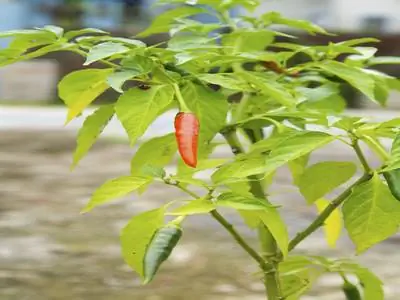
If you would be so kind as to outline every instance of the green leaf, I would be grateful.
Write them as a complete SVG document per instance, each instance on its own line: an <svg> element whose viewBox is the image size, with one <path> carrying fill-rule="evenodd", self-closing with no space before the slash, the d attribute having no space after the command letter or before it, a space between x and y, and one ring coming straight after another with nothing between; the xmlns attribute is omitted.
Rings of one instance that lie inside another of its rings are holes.
<svg viewBox="0 0 400 300"><path fill-rule="evenodd" d="M61 38L63 36L64 30L63 28L57 26L51 25L47 25L43 27L43 30L53 33L57 38ZM39 27L38 29L40 29Z"/></svg>
<svg viewBox="0 0 400 300"><path fill-rule="evenodd" d="M58 91L60 98L64 101L68 108L67 123L78 115L101 94L109 87L106 81L108 76L112 71L112 69L86 69L73 72L65 76L58 84Z"/></svg>
<svg viewBox="0 0 400 300"><path fill-rule="evenodd" d="M357 186L353 189L352 193L345 202L342 209L343 211L345 226L351 238L355 244L357 249L357 253L361 253L372 246L386 239L397 232L399 222L400 210L400 204L392 195L389 189L381 180L376 173L371 180Z"/></svg>
<svg viewBox="0 0 400 300"><path fill-rule="evenodd" d="M109 76L108 75L107 81L108 85L118 92L123 93L122 87L125 82L139 75L141 75L138 71L134 70L123 70L125 71L121 71L113 73Z"/></svg>
<svg viewBox="0 0 400 300"><path fill-rule="evenodd" d="M305 20L301 20L284 18L280 13L276 12L268 12L270 13L262 14L261 19L267 24L265 25L274 24L286 25L286 26L298 29L304 30L311 34L318 33L323 34L327 34L327 32L322 28L310 22Z"/></svg>
<svg viewBox="0 0 400 300"><path fill-rule="evenodd" d="M114 114L114 105L106 105L97 109L92 115L88 116L80 129L78 133L77 140L77 145L76 149L74 153L72 167L76 166L80 160L84 157L95 142L113 116Z"/></svg>
<svg viewBox="0 0 400 300"><path fill-rule="evenodd" d="M339 209L335 208L333 211L325 221L323 226L327 243L330 247L335 248L336 246L337 240L339 239L342 229L342 217ZM324 199L319 199L314 202L319 213L322 213L329 204L330 202Z"/></svg>
<svg viewBox="0 0 400 300"><path fill-rule="evenodd" d="M327 161L315 164L306 169L299 179L298 185L302 194L306 199L308 203L312 203L327 194L353 177L357 169L355 163L347 162Z"/></svg>
<svg viewBox="0 0 400 300"><path fill-rule="evenodd" d="M208 83L219 85L222 87L233 90L246 91L250 91L252 90L250 86L245 82L239 79L233 74L227 74L222 73L218 74L204 74L196 75L199 79Z"/></svg>
<svg viewBox="0 0 400 300"><path fill-rule="evenodd" d="M159 85L157 86L153 86L148 90L143 90L135 88L129 90L120 96L115 106L115 110L118 117L126 131L130 140L132 146L137 140L140 137L144 134L150 124L163 112L166 107L172 103L174 92L172 87L167 85Z"/></svg>
<svg viewBox="0 0 400 300"><path fill-rule="evenodd" d="M362 44L371 43L376 43L381 41L375 38L367 38L369 37L365 38L352 39L337 43L340 45L347 46L349 46L350 47Z"/></svg>
<svg viewBox="0 0 400 300"><path fill-rule="evenodd" d="M266 209L267 210L272 209L276 209L264 199L257 198L251 195L244 195L230 192L226 192L219 195L215 204L218 206L228 207L233 208L239 210L257 210L257 211Z"/></svg>
<svg viewBox="0 0 400 300"><path fill-rule="evenodd" d="M253 175L262 173L265 177L270 174L283 165L292 160L296 159L313 151L323 146L332 141L334 137L328 134L320 132L308 132L306 131L285 140L280 143L277 143L276 147L271 150L267 157L248 157L244 156L243 159L239 159L223 166L212 175L212 178L215 183L220 183L238 180Z"/></svg>
<svg viewBox="0 0 400 300"><path fill-rule="evenodd" d="M388 171L393 170L400 168L400 133L398 133L394 139L392 143L390 156L386 164L387 165L384 169L384 171Z"/></svg>
<svg viewBox="0 0 400 300"><path fill-rule="evenodd" d="M64 37L68 40L75 38L78 36L82 35L95 33L98 34L108 34L108 32L99 29L93 28L84 28L84 29L68 31L69 32L65 33Z"/></svg>
<svg viewBox="0 0 400 300"><path fill-rule="evenodd" d="M341 78L363 93L373 101L378 102L375 98L374 87L374 82L373 78L358 68L349 66L345 64L335 61L331 61L318 64L319 68L327 72L337 76Z"/></svg>
<svg viewBox="0 0 400 300"><path fill-rule="evenodd" d="M147 184L151 179L147 177L131 176L122 176L108 181L98 188L93 194L88 204L82 211L84 213L89 211L98 206L120 197L122 197L134 191Z"/></svg>
<svg viewBox="0 0 400 300"><path fill-rule="evenodd" d="M289 162L288 165L289 168L292 174L294 184L298 185L299 179L304 172L304 170L305 170L309 160L309 155L307 154Z"/></svg>
<svg viewBox="0 0 400 300"><path fill-rule="evenodd" d="M396 64L400 64L400 57L392 56L382 56L378 57L371 57L368 62L369 67L370 66L374 65L389 64L391 65Z"/></svg>
<svg viewBox="0 0 400 300"><path fill-rule="evenodd" d="M275 35L274 32L266 30L244 29L240 29L222 37L222 44L228 48L224 51L228 54L236 54L241 52L264 51L268 45L272 43L274 40Z"/></svg>
<svg viewBox="0 0 400 300"><path fill-rule="evenodd" d="M288 249L289 239L287 228L285 223L275 208L271 208L267 210L258 211L258 215L261 221L268 229L271 233L274 238L284 257L287 257L288 253Z"/></svg>
<svg viewBox="0 0 400 300"><path fill-rule="evenodd" d="M346 106L346 102L340 94L340 85L335 83L330 82L315 88L301 87L297 88L297 90L306 100L299 104L298 108L307 110L314 109L319 111L336 112L342 112Z"/></svg>
<svg viewBox="0 0 400 300"><path fill-rule="evenodd" d="M142 213L133 217L126 226L122 229L120 238L122 250L122 254L125 262L143 278L144 278L144 259L147 247L152 239L154 233L164 224L164 214L165 212L164 207Z"/></svg>
<svg viewBox="0 0 400 300"><path fill-rule="evenodd" d="M140 175L142 167L147 164L158 167L163 167L170 163L177 150L174 132L166 135L158 137L153 138L147 141L141 145L131 161L131 175Z"/></svg>
<svg viewBox="0 0 400 300"><path fill-rule="evenodd" d="M90 49L85 62L84 61L84 65L88 65L92 63L111 56L128 52L131 49L119 43L110 42L106 42L97 45Z"/></svg>
<svg viewBox="0 0 400 300"><path fill-rule="evenodd" d="M364 300L384 300L384 295L383 284L381 280L374 274L367 269L365 268L359 268L359 269L356 273L360 281L363 286L364 292Z"/></svg>
<svg viewBox="0 0 400 300"><path fill-rule="evenodd" d="M200 145L203 146L203 143L211 140L222 128L226 123L228 108L228 103L223 95L208 88L202 86L191 84L187 84L182 91L183 98L188 106L196 115L199 120L200 126L200 131L199 135Z"/></svg>
<svg viewBox="0 0 400 300"><path fill-rule="evenodd" d="M162 178L166 177L166 173L164 169L165 168L155 166L150 164L144 164L140 169L140 173L144 176L154 177L158 178ZM141 191L143 191L143 187L142 186Z"/></svg>
<svg viewBox="0 0 400 300"><path fill-rule="evenodd" d="M179 18L184 18L190 16L207 12L208 11L202 8L188 6L184 6L180 7L170 10L166 11L157 16L152 22L152 23L146 30L142 32L137 35L139 37L145 37L151 35L160 33L167 32L171 29L171 25Z"/></svg>
<svg viewBox="0 0 400 300"><path fill-rule="evenodd" d="M173 210L172 212L168 212L167 215L178 215L183 216L199 214L206 214L215 209L217 207L208 199L202 198L190 201L186 204L178 208Z"/></svg>
<svg viewBox="0 0 400 300"><path fill-rule="evenodd" d="M287 88L281 85L277 82L275 77L273 80L268 80L264 78L257 74L249 72L240 72L239 76L246 80L246 81L254 86L262 92L262 94L269 96L279 103L285 106L289 107L293 107L297 100L288 92Z"/></svg>

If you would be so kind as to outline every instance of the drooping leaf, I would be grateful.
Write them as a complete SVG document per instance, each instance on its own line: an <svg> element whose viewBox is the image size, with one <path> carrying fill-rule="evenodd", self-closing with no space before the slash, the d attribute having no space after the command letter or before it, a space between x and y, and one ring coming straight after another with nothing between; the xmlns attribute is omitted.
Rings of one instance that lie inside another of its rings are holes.
<svg viewBox="0 0 400 300"><path fill-rule="evenodd" d="M92 63L111 56L128 52L130 49L127 47L119 43L110 42L106 42L97 45L90 49L86 60L83 65L88 65Z"/></svg>
<svg viewBox="0 0 400 300"><path fill-rule="evenodd" d="M64 77L58 84L58 90L60 98L64 101L68 108L67 123L78 115L101 94L109 87L106 81L107 77L112 71L112 69L86 69L73 72Z"/></svg>
<svg viewBox="0 0 400 300"><path fill-rule="evenodd" d="M158 167L165 167L172 159L177 150L174 132L166 135L158 137L153 138L143 143L133 157L131 161L131 175L140 175L142 167L147 164Z"/></svg>
<svg viewBox="0 0 400 300"><path fill-rule="evenodd" d="M172 87L167 85L159 85L157 86L153 86L148 90L144 90L133 88L129 90L120 96L115 106L115 110L118 117L125 129L132 145L144 134L148 127L167 106L172 103L174 92Z"/></svg>
<svg viewBox="0 0 400 300"><path fill-rule="evenodd" d="M261 221L268 229L271 233L275 240L284 257L288 256L288 250L289 238L287 228L285 223L281 217L277 209L273 208L267 210L257 211L259 217Z"/></svg>
<svg viewBox="0 0 400 300"><path fill-rule="evenodd" d="M183 216L199 214L206 214L215 209L217 207L208 199L202 198L190 201L186 204L177 208L172 211L167 213L169 215L179 215Z"/></svg>
<svg viewBox="0 0 400 300"><path fill-rule="evenodd" d="M163 207L153 210L147 211L133 217L126 226L122 229L120 239L121 240L122 254L125 261L129 266L143 278L144 278L144 259L147 247L157 229L163 226L165 209Z"/></svg>
<svg viewBox="0 0 400 300"><path fill-rule="evenodd" d="M131 176L123 176L107 181L94 192L89 202L82 212L87 212L98 206L120 197L122 197L134 191L147 184L151 179L147 177Z"/></svg>
<svg viewBox="0 0 400 300"><path fill-rule="evenodd" d="M80 129L78 133L77 140L77 146L73 157L73 161L72 166L76 166L80 160L84 157L89 150L96 141L98 137L102 132L105 127L114 115L114 105L105 105L96 110L92 115L88 116Z"/></svg>
<svg viewBox="0 0 400 300"><path fill-rule="evenodd" d="M400 203L392 195L389 189L381 180L376 173L371 180L357 186L353 189L352 193L345 202L342 209L343 211L345 226L351 238L356 245L357 253L361 253L377 243L381 242L397 232L399 222L400 210Z"/></svg>
<svg viewBox="0 0 400 300"><path fill-rule="evenodd" d="M232 182L239 179L242 179L251 175L260 174L264 174L266 176L285 164L290 161L296 159L313 151L323 146L332 141L334 137L328 134L320 132L313 132L303 132L285 140L282 142L277 144L266 157L260 156L251 157L244 159L239 159L223 166L212 175L212 178L215 183Z"/></svg>
<svg viewBox="0 0 400 300"><path fill-rule="evenodd" d="M325 221L323 226L327 243L330 247L335 248L337 240L339 239L342 229L342 219L340 211L336 208ZM321 198L314 202L319 213L321 213L328 206L330 202L326 200Z"/></svg>
<svg viewBox="0 0 400 300"><path fill-rule="evenodd" d="M356 167L354 163L348 162L325 161L320 163L315 164L306 169L299 179L298 185L302 194L306 199L308 203L312 203L347 181L352 178L356 171Z"/></svg>

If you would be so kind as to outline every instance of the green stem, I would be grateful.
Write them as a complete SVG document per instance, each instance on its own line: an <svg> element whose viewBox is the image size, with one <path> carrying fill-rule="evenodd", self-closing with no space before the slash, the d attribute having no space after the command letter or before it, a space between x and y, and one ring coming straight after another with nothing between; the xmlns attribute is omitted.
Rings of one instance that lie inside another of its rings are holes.
<svg viewBox="0 0 400 300"><path fill-rule="evenodd" d="M265 271L268 270L268 266L265 262L263 258L252 248L236 230L232 224L227 221L224 217L215 210L212 210L210 213L213 218L225 228L243 249L260 265L261 269ZM202 198L198 195L179 183L172 183L166 180L165 182L166 184L175 186L184 192L196 199Z"/></svg>
<svg viewBox="0 0 400 300"><path fill-rule="evenodd" d="M353 147L355 151L357 156L362 164L366 174L371 172L371 169L362 151L358 141L356 138L352 143L352 147Z"/></svg>
<svg viewBox="0 0 400 300"><path fill-rule="evenodd" d="M323 225L332 212L344 202L351 193L353 188L369 180L373 175L366 173L361 177L336 198L332 201L329 204L315 220L304 230L300 232L290 241L289 246L289 251L292 251L297 245Z"/></svg>
<svg viewBox="0 0 400 300"><path fill-rule="evenodd" d="M178 84L173 84L173 87L175 91L175 94L180 106L180 111L183 112L191 112L191 111L187 106L184 100L182 95Z"/></svg>
<svg viewBox="0 0 400 300"><path fill-rule="evenodd" d="M278 270L278 266L280 258L280 253L275 240L271 233L266 226L260 225L258 229L258 233L261 244L261 247L263 255L263 259L269 263L267 263L268 269L263 269L264 273L264 282L266 289L267 299L272 300L277 300L282 299L282 294L281 290ZM234 155L244 153L244 150L238 138L235 130L227 130L222 133L230 147ZM256 197L266 199L260 176L255 175L249 176L250 192Z"/></svg>
<svg viewBox="0 0 400 300"><path fill-rule="evenodd" d="M389 159L389 155L383 146L378 141L373 138L369 136L362 136L361 139L362 140L369 146L370 146L375 153L380 157L383 162L385 162Z"/></svg>

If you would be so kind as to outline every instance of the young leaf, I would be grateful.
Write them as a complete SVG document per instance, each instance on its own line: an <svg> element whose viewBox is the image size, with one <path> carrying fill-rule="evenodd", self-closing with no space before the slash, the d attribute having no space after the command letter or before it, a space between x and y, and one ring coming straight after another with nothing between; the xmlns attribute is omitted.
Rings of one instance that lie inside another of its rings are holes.
<svg viewBox="0 0 400 300"><path fill-rule="evenodd" d="M107 58L116 54L121 54L129 51L131 49L119 43L110 42L106 42L97 45L90 49L90 50L84 63L84 65L88 65L92 63L102 59Z"/></svg>
<svg viewBox="0 0 400 300"><path fill-rule="evenodd" d="M67 40L70 40L81 35L96 33L97 34L108 34L108 32L99 29L93 28L83 28L85 29L74 30L66 32L64 36Z"/></svg>
<svg viewBox="0 0 400 300"><path fill-rule="evenodd" d="M152 23L146 30L142 32L137 35L139 37L144 37L160 33L167 32L170 30L171 24L175 22L179 18L184 18L190 16L208 12L205 9L197 7L183 6L184 7L179 7L162 13L155 18Z"/></svg>
<svg viewBox="0 0 400 300"><path fill-rule="evenodd" d="M134 191L147 184L151 179L147 177L129 176L123 176L108 181L98 188L93 194L89 202L82 212L87 212L98 206L120 197L122 197Z"/></svg>
<svg viewBox="0 0 400 300"><path fill-rule="evenodd" d="M68 108L67 123L78 115L101 94L109 87L105 80L112 71L112 69L86 69L73 72L65 76L58 84L58 90L60 98L64 101Z"/></svg>
<svg viewBox="0 0 400 300"><path fill-rule="evenodd" d="M306 169L299 179L298 185L302 194L306 199L308 203L312 203L347 181L352 178L356 171L356 165L350 162L343 162L328 161L315 164Z"/></svg>
<svg viewBox="0 0 400 300"><path fill-rule="evenodd" d="M377 102L377 99L375 99L374 86L375 86L373 78L358 68L349 66L345 64L335 61L329 61L319 64L318 63L318 67L323 70L339 77L346 81L354 87L359 90L372 100ZM379 104L384 104L383 102Z"/></svg>
<svg viewBox="0 0 400 300"><path fill-rule="evenodd" d="M266 210L258 211L258 216L263 224L268 228L274 238L284 257L287 257L288 253L288 248L289 238L287 228L285 223L279 214L279 212L274 208Z"/></svg>
<svg viewBox="0 0 400 300"><path fill-rule="evenodd" d="M320 132L308 132L306 131L287 139L282 142L277 144L272 150L267 157L250 157L244 160L240 159L223 166L212 175L212 178L215 183L220 183L238 180L248 176L262 173L266 176L285 164L290 161L296 159L313 151L323 146L332 141L334 137L328 134Z"/></svg>
<svg viewBox="0 0 400 300"><path fill-rule="evenodd" d="M286 25L286 26L298 29L304 30L311 34L318 33L323 34L327 34L327 32L322 28L308 21L304 20L289 19L282 16L277 12L268 12L270 13L262 14L261 18L267 25L271 24L275 24Z"/></svg>
<svg viewBox="0 0 400 300"><path fill-rule="evenodd" d="M177 150L174 132L166 135L158 137L153 138L147 141L141 145L134 156L131 161L131 175L140 175L142 167L147 164L158 167L163 167L167 165L171 161Z"/></svg>
<svg viewBox="0 0 400 300"><path fill-rule="evenodd" d="M120 237L122 252L123 257L126 263L144 279L144 259L147 247L158 228L162 226L164 222L164 218L165 208L160 208L142 213L133 217L126 226L122 229Z"/></svg>
<svg viewBox="0 0 400 300"><path fill-rule="evenodd" d="M209 142L222 128L225 125L228 111L228 103L223 95L208 88L202 86L191 84L187 84L182 91L183 96L188 106L196 115L200 123L200 128L199 139L203 142Z"/></svg>
<svg viewBox="0 0 400 300"><path fill-rule="evenodd" d="M213 202L208 199L202 198L190 201L186 204L178 208L173 210L172 212L168 212L167 215L178 215L183 216L199 214L206 214L215 209L216 207Z"/></svg>
<svg viewBox="0 0 400 300"><path fill-rule="evenodd" d="M336 208L326 220L323 226L327 242L330 247L335 248L337 240L339 239L342 229L342 219L340 211ZM319 213L320 213L328 206L330 202L324 199L318 199L318 200L314 202Z"/></svg>
<svg viewBox="0 0 400 300"><path fill-rule="evenodd" d="M357 249L357 253L361 253L372 246L386 239L397 232L399 222L400 210L400 204L392 195L389 189L381 180L376 173L371 180L355 187L352 193L345 202L342 209L344 217L345 226L351 238L355 244Z"/></svg>
<svg viewBox="0 0 400 300"><path fill-rule="evenodd" d="M72 167L76 166L78 163L86 154L95 142L105 127L114 115L114 105L106 105L97 109L92 115L88 116L80 129L78 133L77 140L77 146L75 152L73 156L73 160Z"/></svg>
<svg viewBox="0 0 400 300"><path fill-rule="evenodd" d="M172 103L174 92L171 86L163 85L159 85L157 86L153 86L148 90L143 90L136 88L131 89L120 96L115 106L115 110L118 117L125 129L132 145L136 142L136 140L144 134L148 127L167 106Z"/></svg>
<svg viewBox="0 0 400 300"><path fill-rule="evenodd" d="M255 197L251 195L246 195L238 194L230 192L226 192L219 195L217 201L215 202L217 206L229 207L238 210L263 210L276 209L264 199L260 199Z"/></svg>
<svg viewBox="0 0 400 300"><path fill-rule="evenodd" d="M107 81L108 85L115 90L120 93L123 93L122 87L124 83L128 80L133 78L139 75L141 75L141 73L136 70L125 70L123 71L115 72L108 76Z"/></svg>
<svg viewBox="0 0 400 300"><path fill-rule="evenodd" d="M386 56L383 56L379 57L373 57L368 60L368 64L369 66L376 65L389 64L391 65L396 64L400 64L400 57Z"/></svg>

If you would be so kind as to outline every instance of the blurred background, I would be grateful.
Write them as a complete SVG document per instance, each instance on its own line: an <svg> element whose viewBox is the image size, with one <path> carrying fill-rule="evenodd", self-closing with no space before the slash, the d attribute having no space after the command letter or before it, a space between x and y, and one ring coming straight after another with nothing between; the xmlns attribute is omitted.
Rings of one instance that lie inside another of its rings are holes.
<svg viewBox="0 0 400 300"><path fill-rule="evenodd" d="M256 268L246 256L212 220L206 217L195 217L185 224L186 233L181 244L163 267L158 278L150 286L142 287L137 277L122 261L119 248L119 230L134 213L156 207L166 201L186 197L177 191L163 186L155 186L139 198L134 195L84 215L78 214L94 189L106 180L129 172L129 161L135 150L129 147L122 129L114 119L105 131L102 138L74 172L69 171L76 132L82 121L82 117L63 128L66 112L56 95L56 84L62 76L81 67L82 59L71 53L52 53L40 59L0 68L0 300L122 300L133 299L156 300L205 299L209 300L264 299L262 283L255 272ZM271 10L278 11L287 17L307 19L336 33L336 37L300 35L300 41L317 44L364 36L376 37L382 41L378 46L380 55L400 56L400 0L265 0L255 16ZM144 29L162 9L151 7L153 0L0 0L0 31L55 24L70 29L95 26L120 36L132 36ZM297 252L354 258L377 272L386 283L387 299L400 299L398 235L358 257L352 255L354 249L347 237L343 236L336 249L328 249L320 230L305 244ZM290 187L291 179L287 169L278 171L273 189L274 200L283 203L283 214L290 227L290 235L305 227L316 214L315 210L306 206L296 190ZM383 109L369 103L350 88L347 97L350 113L368 116L380 120L396 117L400 102L400 95L394 92L390 98L388 107ZM305 299L344 300L338 289L342 279L326 275ZM314 160L355 160L355 156L340 144L333 145L315 153ZM145 138L171 132L173 115L165 115L146 132ZM237 216L228 211L227 215L250 240L255 238L242 224ZM390 75L400 76L400 65L384 68ZM159 35L144 40L150 44L157 43L167 36ZM214 155L222 157L230 155L228 149L222 148ZM0 39L0 48L7 47L8 39ZM116 99L111 92L104 101ZM244 14L239 9L231 14ZM84 115L91 113L89 108Z"/></svg>

